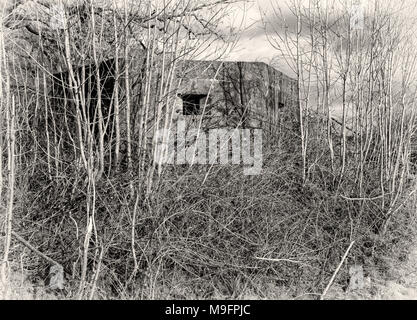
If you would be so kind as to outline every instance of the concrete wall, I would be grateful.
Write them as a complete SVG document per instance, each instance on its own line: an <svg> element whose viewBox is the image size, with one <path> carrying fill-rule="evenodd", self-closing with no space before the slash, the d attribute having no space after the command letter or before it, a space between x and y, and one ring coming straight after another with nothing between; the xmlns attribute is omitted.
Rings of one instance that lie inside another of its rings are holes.
<svg viewBox="0 0 417 320"><path fill-rule="evenodd" d="M184 61L178 63L172 88L170 103L165 106L164 117L160 123L164 124L167 117L171 122L173 128L178 120L184 120L190 128L200 127L204 130L215 128L262 128L265 133L276 135L280 132L284 117L296 119L297 102L296 97L296 81L264 63L195 61ZM132 85L131 90L131 135L133 142L140 134L139 118L143 110L141 94L142 87L141 82L143 70L143 59L132 59L130 71ZM54 97L52 102L56 111L62 115L65 111L69 116L69 126L73 128L75 137L75 106L68 91L68 72L63 72L54 76L50 96ZM102 91L102 107L105 121L113 122L112 111L114 103L112 95L114 88L114 60L110 59L101 63L100 68ZM96 81L94 66L86 66L88 80L83 84L87 99L86 112L90 119L94 118L95 108L97 101L95 86ZM200 104L201 114L195 115L183 115L183 95L207 95ZM124 80L123 75L119 80L121 84L120 93L120 107L121 135L125 137L126 125L125 113ZM149 145L153 144L155 105L153 101L150 106L150 115L147 126L146 138ZM154 74L155 84L153 84L152 93L158 91L158 68L154 67ZM106 133L111 134L111 124L107 129ZM124 61L120 61L120 69L124 68Z"/></svg>
<svg viewBox="0 0 417 320"><path fill-rule="evenodd" d="M208 98L204 108L203 121L206 127L221 127L226 126L234 127L239 126L243 127L268 129L272 131L280 122L283 112L292 113L298 109L296 96L297 84L295 80L264 63L258 62L223 62L201 61L185 61L178 66L179 95L194 94L207 94ZM191 121L192 116L183 116L187 120ZM176 108L181 109L181 98Z"/></svg>

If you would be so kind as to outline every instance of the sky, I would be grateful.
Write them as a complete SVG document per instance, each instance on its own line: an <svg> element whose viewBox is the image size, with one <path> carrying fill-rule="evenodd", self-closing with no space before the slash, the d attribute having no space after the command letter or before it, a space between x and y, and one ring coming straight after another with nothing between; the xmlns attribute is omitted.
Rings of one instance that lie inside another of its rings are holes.
<svg viewBox="0 0 417 320"><path fill-rule="evenodd" d="M286 19L288 24L294 26L295 21L293 16L289 10L288 5L291 0L252 0L247 3L240 3L236 4L232 14L238 26L243 20L242 28L238 42L234 49L233 49L226 58L231 60L254 61L260 60L266 62L270 61L278 56L278 52L270 44L265 34L265 29L263 28L262 17L266 18L267 23L272 23L276 18L274 14L273 7L282 9L282 16ZM415 20L417 19L417 3L413 0L405 0L402 8L398 9L398 0L394 1L388 0L379 0L382 6L392 6L393 10L401 10L404 15L409 18ZM333 5L338 8L351 2L358 3L366 9L373 5L377 0L320 0L320 5ZM303 5L308 6L309 0L297 0Z"/></svg>
<svg viewBox="0 0 417 320"><path fill-rule="evenodd" d="M227 9L225 21L219 26L225 31L232 29L238 34L238 40L234 45L232 50L225 55L221 56L221 59L239 61L262 61L271 64L279 70L290 76L294 76L294 74L287 64L280 58L281 54L278 50L272 47L266 34L271 34L271 25L281 24L282 20L277 18L274 12L273 8L282 9L282 17L288 24L290 28L296 25L294 16L288 8L289 3L299 2L303 6L307 7L310 2L319 1L321 7L327 6L332 7L336 10L343 9L348 10L352 7L352 3L359 3L363 7L365 12L370 8L378 1L381 6L388 7L394 13L403 15L404 20L410 27L408 32L412 34L417 47L417 1L413 0L320 0L242 0L237 2ZM139 6L139 0L92 0L98 2L103 1L113 3L113 1L121 3L130 2L135 6ZM161 1L170 1L174 4L180 1L195 1L199 3L207 0L148 0L154 4ZM332 101L336 111L340 109L340 105L339 101ZM0 5L7 2L11 3L15 0L0 0ZM50 1L62 1L70 2L78 0L47 0ZM46 1L44 0L17 0L19 2L24 1ZM266 33L263 22L267 22L268 28ZM216 51L215 45L208 51ZM404 2L400 9L399 1ZM306 33L300 36L306 37ZM278 33L283 33L279 29Z"/></svg>
<svg viewBox="0 0 417 320"><path fill-rule="evenodd" d="M275 53L273 49L269 44L264 32L261 20L261 15L260 10L266 10L270 5L270 0L254 0L247 3L241 3L236 5L237 9L233 15L235 19L236 27L242 24L242 31L239 36L239 40L236 46L227 59L246 61L259 60L269 60L274 57Z"/></svg>
<svg viewBox="0 0 417 320"><path fill-rule="evenodd" d="M236 21L243 21L241 30L239 40L233 50L225 57L227 60L248 61L261 61L272 64L276 68L290 76L294 76L294 74L285 62L279 58L280 52L271 46L263 26L262 20L266 21L270 24L277 21L273 7L282 9L282 16L287 22L290 28L296 26L296 21L288 8L289 1L299 1L303 6L308 6L310 0L253 0L250 4L245 6L237 4L236 10L233 14ZM334 6L335 11L342 10L351 10L352 4L358 4L363 8L364 16L364 21L366 22L366 13L371 11L377 1L381 7L386 8L390 12L401 15L404 22L409 25L408 33L414 36L416 49L417 47L417 2L414 0L398 0L396 1L386 0L320 0L320 6ZM332 103L333 109L332 111L337 118L340 113L341 107L341 102L336 99ZM398 3L403 1L402 6Z"/></svg>

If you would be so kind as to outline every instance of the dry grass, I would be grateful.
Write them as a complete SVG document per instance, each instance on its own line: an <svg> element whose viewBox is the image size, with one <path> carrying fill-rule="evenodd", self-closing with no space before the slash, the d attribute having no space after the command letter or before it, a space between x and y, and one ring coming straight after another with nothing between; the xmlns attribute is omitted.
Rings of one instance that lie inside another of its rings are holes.
<svg viewBox="0 0 417 320"><path fill-rule="evenodd" d="M0 300L56 300L58 296L51 292L47 293L44 286L35 286L31 281L27 279L26 275L20 271L13 271L9 273L9 278L6 285L0 283Z"/></svg>
<svg viewBox="0 0 417 320"><path fill-rule="evenodd" d="M389 251L379 257L384 263L375 265L366 266L364 272L367 279L363 289L352 291L345 291L343 287L339 284L334 285L328 294L327 299L350 300L413 300L417 299L417 280L416 276L417 270L417 220L414 213L417 207L417 197L414 195L407 200L404 210L408 216L407 223L397 221L402 227L397 226L403 233L393 232L397 234L393 238L395 240Z"/></svg>
<svg viewBox="0 0 417 320"><path fill-rule="evenodd" d="M16 117L16 153L9 147L11 139L10 120L4 118L0 125L9 134L0 147L8 150L1 161L4 180L3 193L10 196L1 200L1 215L9 207L9 226L5 228L9 236L11 228L43 253L63 265L67 280L64 296L70 298L168 299L260 298L317 298L327 284L346 249L354 238L355 244L337 277L334 290L344 290L348 280L347 267L352 264L362 264L377 288L379 279L385 279L399 260L404 259L415 236L415 206L401 206L408 201L407 194L410 189L409 162L410 138L414 133L414 123L403 124L406 113L381 107L389 112L392 123L375 128L371 125L360 129L350 142L329 130L327 122L313 115L306 121L310 132L305 142L308 148L300 153L300 138L291 119L285 119L278 141L265 143L263 173L256 177L242 176L242 168L223 166L210 168L173 166L158 176L141 130L130 130L130 119L140 119L144 107L152 109L143 116L145 124L161 106L150 104L152 82L144 92L145 102L130 113L127 102L126 140L120 136L108 138L104 147L103 119L99 119L99 144L90 129L92 124L78 111L73 123L66 123L64 115L83 105L56 105L41 84L33 93L26 82L12 90L5 85L11 72L6 64L0 79L8 96L17 97L16 111L6 96L2 94L0 115L11 115ZM49 298L43 289L37 292L21 273L13 272L5 288L7 298ZM23 254L23 268L43 280L49 266L44 260L18 247L13 240L8 261L19 261ZM96 43L89 38L98 28L92 27L92 34L72 33L83 38L76 41L66 33L62 35L66 44ZM31 60L37 80L41 81L45 71ZM360 109L357 122L368 120L368 111ZM149 73L159 65L146 66L145 79L155 79ZM375 118L381 110L372 104L376 97L368 96ZM74 140L70 127L75 127L75 119L80 121ZM154 100L168 101L169 94L162 94ZM32 74L20 64L17 73ZM374 134L377 129L388 131L381 135ZM158 111L159 120L163 122L165 116ZM16 169L10 165L11 159L16 160ZM112 166L113 156L121 159ZM158 36L149 34L153 42ZM332 152L329 158L329 142Z"/></svg>

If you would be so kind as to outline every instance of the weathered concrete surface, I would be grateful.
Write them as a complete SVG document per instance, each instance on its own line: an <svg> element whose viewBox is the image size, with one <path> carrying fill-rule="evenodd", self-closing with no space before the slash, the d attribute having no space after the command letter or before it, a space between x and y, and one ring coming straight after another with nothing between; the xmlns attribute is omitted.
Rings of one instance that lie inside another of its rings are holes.
<svg viewBox="0 0 417 320"><path fill-rule="evenodd" d="M200 61L183 61L178 68L178 79L180 79L179 94L206 94L208 97L203 116L208 126L233 126L267 128L272 129L279 124L283 112L293 112L297 107L296 95L297 85L296 81L268 65L260 62ZM214 121L220 121L217 125Z"/></svg>

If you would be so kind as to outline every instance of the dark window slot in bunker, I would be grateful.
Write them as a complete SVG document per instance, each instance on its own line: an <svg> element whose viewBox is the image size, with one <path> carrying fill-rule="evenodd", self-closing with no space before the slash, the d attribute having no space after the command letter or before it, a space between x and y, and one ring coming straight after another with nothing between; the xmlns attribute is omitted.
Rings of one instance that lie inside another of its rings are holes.
<svg viewBox="0 0 417 320"><path fill-rule="evenodd" d="M182 100L183 104L183 115L200 115L202 112L204 105L205 102L207 98L207 95L203 94L185 94L180 96Z"/></svg>

